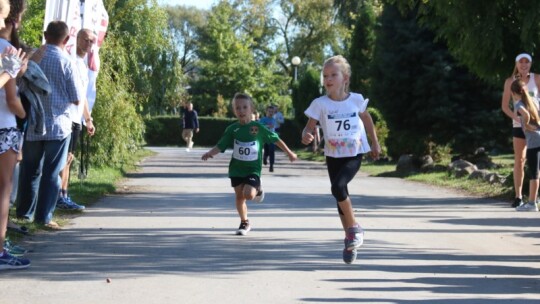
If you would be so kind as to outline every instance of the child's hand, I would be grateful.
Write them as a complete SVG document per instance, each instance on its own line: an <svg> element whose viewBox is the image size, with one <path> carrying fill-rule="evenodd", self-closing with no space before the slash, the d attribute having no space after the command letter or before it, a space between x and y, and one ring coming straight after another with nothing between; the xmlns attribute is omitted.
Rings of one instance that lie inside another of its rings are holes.
<svg viewBox="0 0 540 304"><path fill-rule="evenodd" d="M206 152L208 153L203 154L201 158L204 162L205 161L209 159L209 158L213 158L213 157L210 153Z"/></svg>
<svg viewBox="0 0 540 304"><path fill-rule="evenodd" d="M382 152L381 148L378 142L374 142L376 143L372 143L371 151L370 153L372 158L375 160L379 159L379 157Z"/></svg>
<svg viewBox="0 0 540 304"><path fill-rule="evenodd" d="M292 152L288 154L289 159L291 162L295 162L293 161L297 160L297 155L293 152Z"/></svg>
<svg viewBox="0 0 540 304"><path fill-rule="evenodd" d="M302 143L305 145L307 145L311 143L314 139L314 138L313 134L306 132L305 132L302 137Z"/></svg>

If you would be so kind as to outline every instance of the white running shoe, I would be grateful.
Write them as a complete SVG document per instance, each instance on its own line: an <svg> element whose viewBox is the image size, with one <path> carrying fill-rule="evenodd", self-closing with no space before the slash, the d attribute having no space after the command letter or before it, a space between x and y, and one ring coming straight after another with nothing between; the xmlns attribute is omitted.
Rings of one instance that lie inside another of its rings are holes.
<svg viewBox="0 0 540 304"><path fill-rule="evenodd" d="M258 203L262 203L265 197L265 194L262 188L260 188L260 189L256 196L253 200L253 201Z"/></svg>
<svg viewBox="0 0 540 304"><path fill-rule="evenodd" d="M540 211L539 210L537 204L533 202L527 202L529 203L525 203L517 207L516 206L516 211L536 212Z"/></svg>

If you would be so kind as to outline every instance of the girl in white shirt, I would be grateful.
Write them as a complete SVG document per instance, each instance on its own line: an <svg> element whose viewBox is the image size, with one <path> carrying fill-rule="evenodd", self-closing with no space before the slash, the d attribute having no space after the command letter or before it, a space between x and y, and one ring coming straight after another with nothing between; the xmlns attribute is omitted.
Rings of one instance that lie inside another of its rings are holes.
<svg viewBox="0 0 540 304"><path fill-rule="evenodd" d="M360 94L348 92L351 73L350 65L343 56L335 56L326 60L323 67L324 86L327 94L314 100L305 112L309 119L303 132L302 143L307 145L313 141L317 123L320 123L324 135L325 145L324 151L331 184L331 192L337 202L338 211L345 234L343 254L344 263L351 264L356 258L358 248L362 245L364 232L356 220L349 195L347 186L359 170L363 155L371 151L373 158L377 159L381 151L372 119L367 110L368 101ZM366 134L369 134L374 149L370 148Z"/></svg>
<svg viewBox="0 0 540 304"><path fill-rule="evenodd" d="M10 195L12 187L12 177L15 166L17 162L17 157L22 141L22 137L21 133L17 128L15 115L24 118L26 114L17 94L16 84L14 79L20 71L25 55L21 50L17 51L4 39L0 39L0 51L2 64L0 70L0 178L0 241L3 245L5 240L8 220L9 215ZM31 263L28 259L16 257L12 255L6 250L2 249L0 252L0 270L7 269L19 269L28 267ZM5 27L4 19L7 18L10 12L10 4L8 0L0 0L0 30Z"/></svg>

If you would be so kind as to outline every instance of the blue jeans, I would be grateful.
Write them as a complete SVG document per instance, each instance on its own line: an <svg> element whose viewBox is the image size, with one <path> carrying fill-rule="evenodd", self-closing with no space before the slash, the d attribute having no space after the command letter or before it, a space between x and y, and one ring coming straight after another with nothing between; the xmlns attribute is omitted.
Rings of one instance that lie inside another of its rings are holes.
<svg viewBox="0 0 540 304"><path fill-rule="evenodd" d="M33 219L36 223L47 224L52 220L61 185L61 179L59 174L67 162L67 154L71 135L61 140L35 141L25 141L23 147L23 159L20 165L19 187L17 197L16 215L20 218Z"/></svg>

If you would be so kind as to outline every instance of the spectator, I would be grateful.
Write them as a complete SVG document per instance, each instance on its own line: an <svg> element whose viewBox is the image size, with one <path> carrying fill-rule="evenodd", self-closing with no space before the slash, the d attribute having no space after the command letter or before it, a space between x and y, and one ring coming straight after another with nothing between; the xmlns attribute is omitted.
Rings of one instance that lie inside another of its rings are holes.
<svg viewBox="0 0 540 304"><path fill-rule="evenodd" d="M36 132L31 120L26 135L26 141L23 147L23 159L21 163L16 213L17 217L32 220L53 229L60 229L59 225L53 221L53 214L55 209L61 182L59 174L66 163L72 126L70 104L77 104L84 99L84 93L78 86L79 76L71 58L63 51L69 38L69 32L66 23L59 21L49 23L45 32L46 47L39 65L49 82L52 89L51 93L43 99L45 127L45 134Z"/></svg>
<svg viewBox="0 0 540 304"><path fill-rule="evenodd" d="M16 115L20 118L25 118L26 114L21 102L17 95L17 90L14 78L17 76L23 64L25 55L20 51L16 51L8 41L13 24L10 24L11 29L5 30L6 26L5 21L10 15L10 3L6 0L0 0L0 39L0 48L2 65L0 75L0 177L0 241L3 247L0 253L0 270L9 269L22 269L30 266L30 262L28 259L15 256L9 251L10 247L6 241L6 235L9 217L10 195L12 187L12 176L17 160L18 153L22 142L22 132L17 128Z"/></svg>
<svg viewBox="0 0 540 304"><path fill-rule="evenodd" d="M86 96L78 105L71 104L72 127L71 138L68 150L68 155L66 164L60 174L62 181L59 196L56 205L58 209L80 211L85 210L85 206L78 204L72 200L68 193L70 174L70 169L74 158L74 154L78 143L82 128L82 119L84 118L87 132L89 136L93 136L95 131L92 118L89 109ZM91 49L96 40L95 34L91 30L83 29L78 32L77 39L77 57L75 63L80 79L79 84L82 91L87 93L88 87L88 68L85 62L85 57Z"/></svg>

